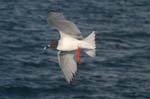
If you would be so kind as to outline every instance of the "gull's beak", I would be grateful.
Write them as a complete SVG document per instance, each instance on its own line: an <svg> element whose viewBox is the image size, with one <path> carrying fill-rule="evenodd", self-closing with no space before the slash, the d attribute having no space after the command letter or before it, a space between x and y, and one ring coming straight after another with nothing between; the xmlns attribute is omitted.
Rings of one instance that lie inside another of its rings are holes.
<svg viewBox="0 0 150 99"><path fill-rule="evenodd" d="M46 46L42 49L45 50L50 47L49 46L49 45Z"/></svg>

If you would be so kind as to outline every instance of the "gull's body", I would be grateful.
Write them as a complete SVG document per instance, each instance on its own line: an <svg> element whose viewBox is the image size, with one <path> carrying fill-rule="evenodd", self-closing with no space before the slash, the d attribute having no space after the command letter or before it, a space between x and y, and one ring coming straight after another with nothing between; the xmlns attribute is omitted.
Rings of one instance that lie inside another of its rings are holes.
<svg viewBox="0 0 150 99"><path fill-rule="evenodd" d="M72 52L80 48L85 50L85 51L89 56L94 57L95 55L95 47L96 49L95 42L95 32L92 32L89 36L84 39L81 34L80 30L77 28L75 24L70 21L66 20L63 15L62 13L52 12L50 12L48 18L48 22L50 26L54 27L59 31L60 35L60 40L58 41L57 50L59 50L58 55L58 61L61 68L68 83L73 79L73 74L74 76L77 70L77 60L75 56Z"/></svg>
<svg viewBox="0 0 150 99"><path fill-rule="evenodd" d="M89 49L93 49L96 47L94 46L96 45L92 46L84 40L79 40L75 38L70 36L67 34L60 32L61 36L61 40L60 38L57 48L57 49L63 51L72 51L77 49L78 48L82 48L85 49L83 48Z"/></svg>

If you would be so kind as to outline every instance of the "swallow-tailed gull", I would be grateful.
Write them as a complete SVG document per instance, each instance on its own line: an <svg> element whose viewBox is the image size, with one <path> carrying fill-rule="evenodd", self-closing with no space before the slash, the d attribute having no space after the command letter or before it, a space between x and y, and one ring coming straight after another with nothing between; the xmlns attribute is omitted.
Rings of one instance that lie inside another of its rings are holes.
<svg viewBox="0 0 150 99"><path fill-rule="evenodd" d="M48 15L48 24L52 27L56 28L59 32L60 36L60 40L56 41L55 40L50 42L47 47L54 48L56 48L58 51L58 62L63 73L67 82L70 83L72 81L77 70L77 62L80 63L80 49L84 49L85 53L92 57L95 57L95 47L96 49L95 40L95 31L94 31L89 35L85 38L84 39L80 31L76 25L72 22L66 19L65 18L63 14L59 12L50 12Z"/></svg>

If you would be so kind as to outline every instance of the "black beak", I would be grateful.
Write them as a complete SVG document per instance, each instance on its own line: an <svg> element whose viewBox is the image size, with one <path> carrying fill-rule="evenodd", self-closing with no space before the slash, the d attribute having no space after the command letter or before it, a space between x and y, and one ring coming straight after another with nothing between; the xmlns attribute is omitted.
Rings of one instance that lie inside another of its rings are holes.
<svg viewBox="0 0 150 99"><path fill-rule="evenodd" d="M46 46L42 49L47 50L45 49L49 48L49 45Z"/></svg>

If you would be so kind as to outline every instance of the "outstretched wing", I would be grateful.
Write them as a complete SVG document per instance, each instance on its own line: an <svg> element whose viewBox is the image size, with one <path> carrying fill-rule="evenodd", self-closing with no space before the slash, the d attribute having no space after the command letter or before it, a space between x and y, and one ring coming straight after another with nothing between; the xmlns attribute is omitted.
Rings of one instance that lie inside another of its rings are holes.
<svg viewBox="0 0 150 99"><path fill-rule="evenodd" d="M69 84L70 82L71 81L72 81L75 74L77 70L77 65L76 61L74 57L74 54L71 52L63 51L59 51L58 54L58 61L61 69L65 77L65 78Z"/></svg>
<svg viewBox="0 0 150 99"><path fill-rule="evenodd" d="M48 24L51 26L56 28L57 30L69 35L73 37L78 39L82 39L83 38L79 29L78 28L73 22L66 20L62 13L54 12L50 12L48 15Z"/></svg>

